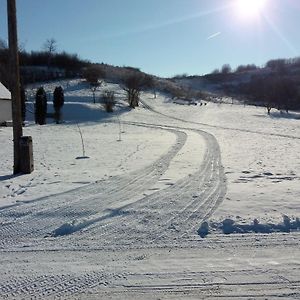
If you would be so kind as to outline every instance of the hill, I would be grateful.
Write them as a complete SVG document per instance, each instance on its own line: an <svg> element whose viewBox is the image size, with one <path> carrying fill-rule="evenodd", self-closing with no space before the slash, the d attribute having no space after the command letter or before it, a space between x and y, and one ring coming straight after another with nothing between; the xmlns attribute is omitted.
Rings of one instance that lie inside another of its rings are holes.
<svg viewBox="0 0 300 300"><path fill-rule="evenodd" d="M276 108L281 110L300 109L300 58L282 59L268 61L265 66L261 68L252 65L246 66L240 66L233 72L228 68L223 71L214 71L213 73L202 76L175 76L172 81L184 88L199 91L206 91L221 96L226 96L241 100L243 103L266 106L268 108Z"/></svg>

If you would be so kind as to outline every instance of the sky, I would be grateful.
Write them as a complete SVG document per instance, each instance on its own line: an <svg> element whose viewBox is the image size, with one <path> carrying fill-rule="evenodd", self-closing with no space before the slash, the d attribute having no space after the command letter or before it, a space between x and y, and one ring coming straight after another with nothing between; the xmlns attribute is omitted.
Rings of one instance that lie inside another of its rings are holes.
<svg viewBox="0 0 300 300"><path fill-rule="evenodd" d="M26 51L40 50L47 39L54 38L57 42L57 50L78 54L80 58L96 62L102 62L115 65L136 67L148 73L164 77L186 73L190 75L200 75L208 73L229 63L233 69L242 64L255 64L262 67L269 59L299 57L300 43L299 21L300 11L300 0L17 0L18 32L19 42ZM7 40L7 29L6 0L0 0L0 38Z"/></svg>

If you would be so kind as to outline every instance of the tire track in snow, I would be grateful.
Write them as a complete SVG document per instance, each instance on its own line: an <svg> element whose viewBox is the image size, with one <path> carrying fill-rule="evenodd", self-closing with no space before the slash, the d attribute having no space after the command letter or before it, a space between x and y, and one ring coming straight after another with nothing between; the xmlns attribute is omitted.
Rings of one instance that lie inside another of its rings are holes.
<svg viewBox="0 0 300 300"><path fill-rule="evenodd" d="M172 236L173 231L169 230L169 225L176 222L182 236L192 229L213 213L222 199L226 192L225 177L220 161L220 150L216 139L211 135L203 131L175 126L163 126L155 124L149 124L134 122L125 122L129 125L147 127L170 131L177 134L177 139L181 139L180 146L174 152L175 146L166 155L161 157L155 164L134 175L130 174L124 179L118 177L116 185L111 179L110 189L104 190L104 183L100 183L100 187L90 187L77 190L74 194L67 194L62 200L49 197L49 203L43 200L43 203L35 202L25 213L22 205L17 213L14 209L0 212L0 220L7 212L10 219L12 215L19 213L18 221L8 225L2 232L6 231L4 245L10 238L14 244L12 236L16 236L18 244L23 236L27 238L41 237L62 225L74 220L79 224L74 232L89 227L93 230L83 230L85 234L96 233L97 237L104 236L108 245L112 242L111 238L117 234L122 236L125 228L139 228L139 230L132 230L131 240L136 239L138 235L141 242L158 240L152 236L161 237ZM188 130L196 132L204 138L208 149L204 162L195 173L188 177L178 181L175 185L145 197L135 202L108 213L105 209L110 205L117 202L121 199L126 201L148 189L163 173L168 167L170 162L186 142L186 135L180 130ZM147 225L141 226L148 217L153 217L153 210L157 213L157 220L152 224L152 233L149 238L149 229ZM169 203L170 199L175 199L175 204ZM193 197L197 192L200 197ZM102 204L99 199L106 199ZM56 208L52 208L55 204L59 204ZM123 186L119 184L123 181ZM101 228L105 230L100 232Z"/></svg>
<svg viewBox="0 0 300 300"><path fill-rule="evenodd" d="M2 225L0 228L0 247L8 244L10 239L12 243L18 236L22 237L26 236L31 238L37 236L43 236L59 226L67 222L78 219L87 218L101 211L106 215L105 209L110 205L123 199L128 199L142 192L152 186L165 171L168 167L171 161L181 149L184 145L186 141L186 134L178 130L159 128L155 129L170 131L176 135L176 142L167 153L163 155L151 165L141 170L136 171L115 181L113 179L109 180L109 188L104 189L106 182L101 182L100 185L95 184L87 188L77 189L73 192L63 194L67 197L62 197L62 195L47 197L41 202L37 201L19 206L6 209L0 211L0 222Z"/></svg>
<svg viewBox="0 0 300 300"><path fill-rule="evenodd" d="M16 299L34 298L41 299L59 297L73 296L86 290L95 287L108 286L110 282L114 277L100 272L93 272L84 274L76 276L67 274L57 275L48 275L33 277L18 278L18 280L11 281L4 283L0 286L0 298L7 299L15 298Z"/></svg>
<svg viewBox="0 0 300 300"><path fill-rule="evenodd" d="M130 228L138 228L144 216L139 216L142 210L141 205L144 201L146 207L153 209L153 203L162 202L167 203L166 207L156 208L157 217L154 223L151 224L151 234L146 234L146 238L142 242L150 241L153 243L162 238L164 239L168 236L167 232L168 226L172 221L177 221L177 226L182 232L180 238L191 232L205 220L210 217L220 204L225 196L226 192L226 182L224 170L221 164L221 157L219 145L214 136L204 131L176 126L165 126L169 128L192 130L197 132L204 137L207 143L207 148L211 154L211 158L205 157L203 161L208 161L213 166L218 166L210 172L207 172L202 164L199 171L192 175L192 178L184 179L182 183L178 181L175 186L171 187L166 190L157 192L153 195L148 196L129 207L124 207L120 208L125 213L103 225L99 223L100 229L102 225L105 231L100 234L107 240L112 236L114 241L119 240L116 235L120 226L117 224L122 224L122 228L126 228L126 231L130 231ZM168 200L176 195L184 199L191 197L191 191L195 192L201 190L201 199L193 200L187 203L181 211L177 212L168 209ZM165 117L188 123L193 123L163 114L155 110L144 102L142 102L146 108ZM201 173L203 169L206 176L210 177L209 181L205 181L197 188L196 182L200 183ZM141 241L142 231L137 229L132 237L134 242L135 239ZM128 122L123 122L127 124L135 124L139 127L148 123ZM189 211L187 217L183 220L182 215L185 211ZM122 242L127 233L121 230ZM150 124L154 127L160 125ZM205 187L211 184L210 188ZM190 184L194 179L194 184ZM167 221L162 221L167 217ZM93 234L99 234L97 231Z"/></svg>
<svg viewBox="0 0 300 300"><path fill-rule="evenodd" d="M75 228L75 232L83 229L84 234L79 236L75 234L74 239L82 239L82 243L86 236L101 238L103 244L109 245L124 244L130 245L132 243L136 244L137 239L141 243L152 244L158 240L157 236L161 239L174 238L174 231L168 230L168 226L173 222L178 222L177 227L180 228L180 234L176 231L175 238L182 237L188 234L195 234L195 227L200 226L201 222L210 216L215 210L224 198L226 191L225 175L221 163L221 158L219 146L214 136L201 130L179 127L181 126L168 126L135 122L122 122L129 125L142 126L147 126L159 128L167 128L175 130L187 130L196 132L202 136L205 140L207 145L207 153L204 161L204 165L199 166L199 170L187 178L180 180L173 186L145 197L131 204L116 208L111 214L104 218L100 217L93 220L85 225ZM168 209L168 201L176 197L178 206L174 209ZM143 220L153 217L154 210L157 214L155 222L143 225ZM179 214L176 210L180 204L180 199L184 199L184 205ZM193 194L201 192L201 199L193 198ZM204 168L205 163L212 168L207 170ZM149 236L149 225L151 226L151 233ZM200 177L204 178L202 184ZM185 218L181 217L185 212ZM72 236L67 238L72 240Z"/></svg>
<svg viewBox="0 0 300 300"><path fill-rule="evenodd" d="M148 104L143 100L139 102L141 102L145 108L155 113L168 118L171 119L185 123L204 126L206 127L220 129L229 130L248 133L257 134L268 136L272 136L284 138L295 139L300 139L300 137L299 136L295 136L283 134L271 133L246 129L228 127L216 125L212 125L204 123L192 121L188 121L177 117L162 113L158 111Z"/></svg>
<svg viewBox="0 0 300 300"><path fill-rule="evenodd" d="M159 295L163 296L175 294L177 298L182 296L193 295L197 298L201 296L221 298L256 298L254 299L270 297L289 299L299 299L300 294L299 290L300 282L297 276L299 271L298 268L288 269L281 267L267 269L258 267L252 268L242 268L235 270L193 271L185 271L172 269L168 271L166 269L144 273L138 270L134 272L117 272L121 269L117 268L112 274L109 270L100 270L96 271L71 273L40 275L15 276L6 281L4 281L0 287L0 298L5 299L37 299L70 298L82 299L91 292L91 296L97 296L98 299L107 297L107 293L116 296L116 293L121 293L121 299L128 299L135 295L134 299L141 299L146 292L150 293L158 298ZM290 274L287 277L279 275L281 274Z"/></svg>
<svg viewBox="0 0 300 300"><path fill-rule="evenodd" d="M153 244L158 242L161 238L164 242L166 238L177 239L191 232L198 225L212 214L221 202L226 192L225 176L220 161L220 152L218 144L213 136L202 131L194 130L199 134L206 139L207 149L202 163L194 174L176 182L173 186L145 197L131 204L117 208L120 213L118 215L99 222L95 222L85 234L99 238L107 245L126 244L136 246L136 241L140 244ZM175 223L180 232L175 232L168 228L173 221Z"/></svg>

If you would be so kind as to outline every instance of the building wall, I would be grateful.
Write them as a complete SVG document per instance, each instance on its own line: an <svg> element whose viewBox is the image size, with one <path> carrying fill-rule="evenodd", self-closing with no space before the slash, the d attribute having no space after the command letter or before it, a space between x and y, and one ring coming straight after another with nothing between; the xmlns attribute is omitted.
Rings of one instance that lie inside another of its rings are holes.
<svg viewBox="0 0 300 300"><path fill-rule="evenodd" d="M11 100L6 100L0 99L0 124L6 121L11 121L12 119L12 113Z"/></svg>

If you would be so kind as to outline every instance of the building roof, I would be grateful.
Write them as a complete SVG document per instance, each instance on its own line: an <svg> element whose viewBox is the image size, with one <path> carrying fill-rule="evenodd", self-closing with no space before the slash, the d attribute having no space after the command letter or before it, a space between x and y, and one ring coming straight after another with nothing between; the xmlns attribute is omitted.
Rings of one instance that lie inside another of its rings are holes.
<svg viewBox="0 0 300 300"><path fill-rule="evenodd" d="M11 99L11 94L7 88L0 82L0 100L3 99Z"/></svg>

